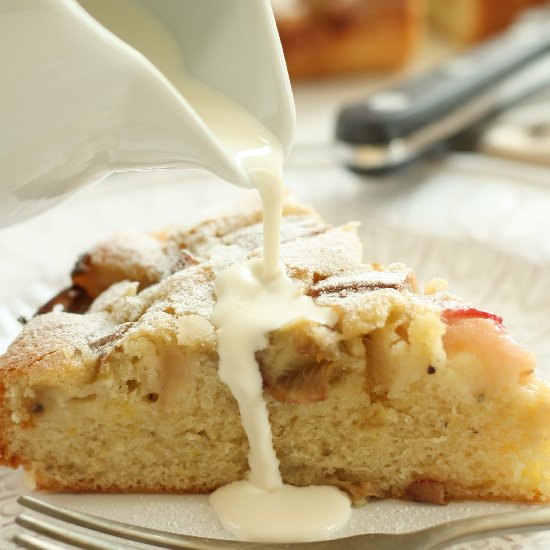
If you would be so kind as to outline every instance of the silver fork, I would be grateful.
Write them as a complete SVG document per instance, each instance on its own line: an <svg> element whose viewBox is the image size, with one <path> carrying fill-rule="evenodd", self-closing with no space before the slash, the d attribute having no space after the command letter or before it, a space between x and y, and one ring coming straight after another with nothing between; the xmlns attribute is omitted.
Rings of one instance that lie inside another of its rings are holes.
<svg viewBox="0 0 550 550"><path fill-rule="evenodd" d="M306 543L272 544L222 540L183 535L145 528L110 520L49 503L31 496L22 496L18 501L22 506L60 521L127 540L169 549L218 550L411 550L431 550L440 549L452 543L478 539L481 535L490 536L521 532L550 527L550 507L484 516L449 522L415 532L400 534L367 534L332 540ZM42 519L22 512L14 521L21 526L52 539L90 550L131 550L129 546L87 533L71 530L62 524L57 524L48 519ZM23 532L14 536L13 541L25 548L36 550L61 550L54 544Z"/></svg>

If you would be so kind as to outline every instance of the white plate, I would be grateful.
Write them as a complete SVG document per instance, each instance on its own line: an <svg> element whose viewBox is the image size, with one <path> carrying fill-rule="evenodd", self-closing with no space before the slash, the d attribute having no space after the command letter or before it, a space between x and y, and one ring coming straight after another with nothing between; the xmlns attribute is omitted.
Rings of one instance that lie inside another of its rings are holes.
<svg viewBox="0 0 550 550"><path fill-rule="evenodd" d="M352 218L362 222L361 233L365 243L366 260L386 262L400 260L416 267L421 282L437 275L449 279L452 290L477 303L502 314L513 335L539 355L539 374L550 382L550 244L540 237L550 235L550 188L545 183L549 172L527 172L516 165L481 161L476 157L461 157L376 182L359 178L329 163L312 169L300 163L299 154L291 162L287 179L296 194L318 207L327 220L336 224ZM0 352L18 331L17 316L26 315L68 282L68 273L77 255L97 240L117 230L150 230L168 223L187 221L239 198L248 191L236 189L205 174L169 172L117 176L83 192L51 212L29 222L0 232ZM206 536L226 537L204 497L164 495L48 495L48 499L97 514L142 525ZM523 505L488 503L455 503L442 507L402 502L374 502L353 512L352 520L340 535L379 531L397 532L421 528L435 523L485 513L520 509ZM14 500L25 489L21 473L0 469L0 548L12 548L8 540L16 528L12 521L19 508ZM550 532L479 541L454 548L550 549Z"/></svg>

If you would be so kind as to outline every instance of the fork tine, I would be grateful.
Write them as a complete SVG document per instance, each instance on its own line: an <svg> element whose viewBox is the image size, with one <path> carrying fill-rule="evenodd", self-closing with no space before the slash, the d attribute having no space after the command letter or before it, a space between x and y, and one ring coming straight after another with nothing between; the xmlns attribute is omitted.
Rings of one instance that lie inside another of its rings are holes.
<svg viewBox="0 0 550 550"><path fill-rule="evenodd" d="M13 536L12 541L18 545L29 550L65 550L57 545L51 542L40 539L31 535L26 534L22 533L19 533Z"/></svg>
<svg viewBox="0 0 550 550"><path fill-rule="evenodd" d="M18 499L18 504L50 517L89 529L129 540L175 550L183 549L202 550L236 550L246 548L251 550L267 547L258 543L213 539L176 534L127 524L72 510L63 506L53 504L31 496L23 496Z"/></svg>
<svg viewBox="0 0 550 550"><path fill-rule="evenodd" d="M17 524L34 532L73 546L87 550L130 550L129 546L116 543L85 533L79 533L69 530L65 527L56 525L50 522L25 514L21 514L14 520ZM24 540L34 539L33 543L36 545L36 540L40 543L45 542L25 534L15 536Z"/></svg>
<svg viewBox="0 0 550 550"><path fill-rule="evenodd" d="M17 533L12 539L17 545L25 548L29 550L65 550L57 545L51 542L40 539L31 535L26 534L22 533Z"/></svg>

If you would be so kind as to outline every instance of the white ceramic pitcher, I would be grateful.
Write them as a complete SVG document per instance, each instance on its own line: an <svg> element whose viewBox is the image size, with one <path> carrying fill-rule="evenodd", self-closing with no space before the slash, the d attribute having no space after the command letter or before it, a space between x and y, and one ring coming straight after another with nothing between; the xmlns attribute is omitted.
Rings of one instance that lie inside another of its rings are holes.
<svg viewBox="0 0 550 550"><path fill-rule="evenodd" d="M269 0L79 0L1 0L0 9L0 226L10 225L42 211L75 189L117 171L133 169L182 167L203 167L236 184L248 186L248 178L173 84L171 71L179 71L174 56L159 56L156 67L144 56L98 22L112 20L131 38L146 36L145 43L153 46L167 38L179 49L179 62L185 61L186 71L195 78L234 99L244 106L278 138L287 154L291 146L295 118L290 86ZM150 11L157 19L126 18L129 3Z"/></svg>

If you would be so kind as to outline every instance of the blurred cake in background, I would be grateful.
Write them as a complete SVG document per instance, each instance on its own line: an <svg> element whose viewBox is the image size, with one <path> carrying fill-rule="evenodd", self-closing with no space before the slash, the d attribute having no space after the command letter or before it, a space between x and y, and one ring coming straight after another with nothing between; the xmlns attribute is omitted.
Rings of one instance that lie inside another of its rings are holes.
<svg viewBox="0 0 550 550"><path fill-rule="evenodd" d="M464 44L470 44L480 41L493 35L504 29L515 20L524 9L545 3L545 0L430 0L429 12L430 16L430 21L435 28L450 38Z"/></svg>
<svg viewBox="0 0 550 550"><path fill-rule="evenodd" d="M395 71L407 65L422 42L425 27L432 28L455 44L466 45L474 44L503 30L512 23L524 9L550 2L546 0L271 0L273 7L289 72L293 80L342 74Z"/></svg>
<svg viewBox="0 0 550 550"><path fill-rule="evenodd" d="M292 78L302 78L370 71L384 71L397 69L406 64L420 39L424 20L424 0L271 0L274 10L289 72Z"/></svg>

